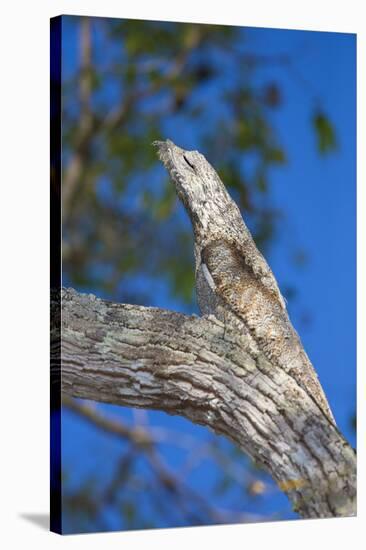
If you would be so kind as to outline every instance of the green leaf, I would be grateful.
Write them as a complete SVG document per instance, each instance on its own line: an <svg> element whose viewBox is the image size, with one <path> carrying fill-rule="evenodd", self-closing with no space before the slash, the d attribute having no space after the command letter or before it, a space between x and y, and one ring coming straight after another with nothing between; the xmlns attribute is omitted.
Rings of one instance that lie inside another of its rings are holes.
<svg viewBox="0 0 366 550"><path fill-rule="evenodd" d="M125 74L126 84L129 86L135 85L137 74L136 66L134 64L130 63L126 66Z"/></svg>
<svg viewBox="0 0 366 550"><path fill-rule="evenodd" d="M120 508L121 510L122 515L123 515L128 526L131 527L134 525L134 521L136 517L136 508L134 502L130 501L126 501L122 503L121 504Z"/></svg>
<svg viewBox="0 0 366 550"><path fill-rule="evenodd" d="M271 147L273 148L268 148L265 152L265 160L268 162L272 163L283 164L287 161L285 153L280 147Z"/></svg>
<svg viewBox="0 0 366 550"><path fill-rule="evenodd" d="M266 193L268 189L267 180L265 173L261 170L258 174L255 181L257 189L262 193Z"/></svg>
<svg viewBox="0 0 366 550"><path fill-rule="evenodd" d="M172 212L174 206L176 202L177 197L173 186L171 184L169 179L165 186L164 191L162 196L159 200L154 209L154 214L157 220L163 220L169 217Z"/></svg>
<svg viewBox="0 0 366 550"><path fill-rule="evenodd" d="M238 122L237 131L237 140L238 146L242 149L247 149L253 145L253 135L252 130L249 124L243 118Z"/></svg>
<svg viewBox="0 0 366 550"><path fill-rule="evenodd" d="M337 146L336 134L334 128L329 119L323 112L319 111L314 114L313 119L313 125L316 132L318 149L320 153L325 154L332 151L336 150Z"/></svg>

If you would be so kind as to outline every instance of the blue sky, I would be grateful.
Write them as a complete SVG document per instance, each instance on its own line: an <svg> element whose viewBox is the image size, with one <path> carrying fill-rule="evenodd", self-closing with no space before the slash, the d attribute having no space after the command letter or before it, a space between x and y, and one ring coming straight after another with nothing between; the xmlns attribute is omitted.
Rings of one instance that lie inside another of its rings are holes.
<svg viewBox="0 0 366 550"><path fill-rule="evenodd" d="M298 71L322 99L328 113L336 128L339 145L337 153L321 158L314 147L314 136L309 130L308 96L302 86L284 74L284 88L286 92L286 102L277 116L276 124L289 159L288 165L272 174L273 201L286 210L286 219L270 259L272 267L280 282L291 277L299 291L299 302L311 313L312 323L307 329L297 326L310 357L317 370L341 430L354 442L354 435L349 428L349 418L355 403L356 325L356 136L355 100L356 96L355 65L355 35L291 31L263 31L264 42L272 51L285 47L285 42L302 45L307 53L299 57ZM284 263L283 245L291 239L297 239L308 254L309 261L305 269L297 270ZM294 308L293 321L296 326L298 311Z"/></svg>
<svg viewBox="0 0 366 550"><path fill-rule="evenodd" d="M296 58L295 73L282 66L263 67L256 72L258 83L268 81L268 75L278 82L284 96L283 105L270 116L286 152L288 163L271 171L270 201L284 212L268 260L278 280L280 287L291 283L297 290L297 299L289 304L290 316L319 375L339 427L354 446L356 437L349 421L355 410L356 370L356 153L356 115L355 110L356 80L355 35L345 34L250 28L245 28L245 44L258 54L271 55L290 53ZM121 443L100 434L66 411L63 416L63 463L70 468L74 484L89 472L102 468L106 476L110 475L109 457L118 453ZM337 152L320 157L311 125L312 110L319 102L335 126L338 142ZM207 438L207 431L180 418L168 416L159 412L149 412L150 425L161 425L192 434L199 440ZM64 25L63 62L64 74L72 74L76 66L76 35L74 26ZM286 498L279 493L258 503L258 513L270 513L280 510L287 518L295 517ZM191 484L203 493L213 482L217 472L203 463L192 475ZM170 298L162 280L154 283L155 305L177 309L182 305ZM181 145L189 147L190 131L177 126L171 128L169 137ZM291 251L300 245L309 260L303 268L296 267L291 260ZM173 466L183 459L178 448L170 447L163 450L166 460ZM102 410L119 414L126 420L133 421L133 412L121 408L101 406ZM238 509L246 504L236 495Z"/></svg>

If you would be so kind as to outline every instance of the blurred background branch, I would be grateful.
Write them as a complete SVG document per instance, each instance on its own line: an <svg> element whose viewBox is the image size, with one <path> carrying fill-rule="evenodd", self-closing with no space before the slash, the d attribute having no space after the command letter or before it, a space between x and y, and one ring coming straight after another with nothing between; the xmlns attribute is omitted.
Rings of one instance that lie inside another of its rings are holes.
<svg viewBox="0 0 366 550"><path fill-rule="evenodd" d="M120 418L113 418L109 415L105 415L93 404L88 404L64 395L63 400L63 406L67 409L95 427L116 437L127 440L129 445L117 462L114 475L104 489L102 493L84 490L82 494L82 506L92 512L93 520L98 525L103 515L104 507L118 504L119 496L130 476L136 460L143 455L147 462L155 479L151 482L162 506L164 515L171 514L173 509L177 511L173 515L182 515L186 522L193 525L218 524L237 522L270 521L270 517L263 515L219 508L185 483L186 472L182 472L179 476L170 471L165 464L156 444L159 440L155 441L149 429L145 429L140 426L130 427L124 424ZM66 510L80 504L80 492L76 491L68 495L65 501ZM250 488L260 494L265 491L265 482L252 480ZM217 450L210 444L213 448L213 456L222 460L221 467L228 462L225 456ZM194 446L190 447L189 455L192 462L200 458L195 456L197 452ZM244 470L244 477L235 481L242 484L248 476L248 472ZM174 434L178 444L180 435L178 431ZM231 469L228 468L227 474L231 476ZM103 529L108 529L106 524ZM207 451L211 455L209 447Z"/></svg>

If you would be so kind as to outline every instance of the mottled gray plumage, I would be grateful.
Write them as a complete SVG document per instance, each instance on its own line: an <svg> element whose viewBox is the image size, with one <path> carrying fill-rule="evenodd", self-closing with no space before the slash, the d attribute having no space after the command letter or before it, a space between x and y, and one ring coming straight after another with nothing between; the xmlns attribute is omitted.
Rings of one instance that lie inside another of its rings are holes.
<svg viewBox="0 0 366 550"><path fill-rule="evenodd" d="M225 322L229 321L246 333L251 340L253 349L261 350L273 362L281 367L294 377L300 386L313 398L324 413L334 422L332 413L312 365L303 348L299 337L289 319L284 300L280 292L273 274L264 258L258 250L243 220L239 209L230 196L215 170L198 151L187 151L176 146L171 140L153 143L158 147L159 156L168 170L179 197L182 201L191 219L195 238L196 286L198 304L203 315L213 315Z"/></svg>

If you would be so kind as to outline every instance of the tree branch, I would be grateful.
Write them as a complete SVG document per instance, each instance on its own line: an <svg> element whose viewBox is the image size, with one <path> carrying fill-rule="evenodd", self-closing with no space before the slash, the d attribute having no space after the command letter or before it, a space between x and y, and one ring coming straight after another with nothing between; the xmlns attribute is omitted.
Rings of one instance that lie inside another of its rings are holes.
<svg viewBox="0 0 366 550"><path fill-rule="evenodd" d="M200 318L154 308L112 303L65 288L62 292L62 335L61 344L62 390L67 395L130 407L159 409L171 414L178 414L228 437L269 472L303 517L328 517L356 515L356 455L337 428L327 419L314 402L292 377L264 357L252 350L247 339L213 317ZM53 367L54 376L60 367L56 363Z"/></svg>

